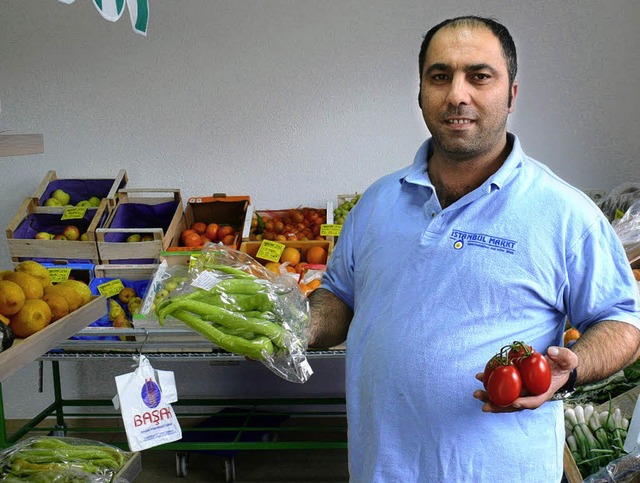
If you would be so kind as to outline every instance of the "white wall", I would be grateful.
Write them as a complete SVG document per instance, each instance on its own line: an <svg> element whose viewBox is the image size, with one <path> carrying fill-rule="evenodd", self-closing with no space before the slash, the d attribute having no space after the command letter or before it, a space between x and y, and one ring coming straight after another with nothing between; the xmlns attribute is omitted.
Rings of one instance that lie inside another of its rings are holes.
<svg viewBox="0 0 640 483"><path fill-rule="evenodd" d="M125 167L132 187L180 188L184 197L220 192L251 195L258 210L322 204L340 194L361 191L377 177L409 163L426 134L417 105L417 54L425 30L446 17L469 13L495 16L511 29L518 46L520 61L520 95L510 128L520 136L524 149L581 189L609 189L638 176L640 97L637 92L640 64L640 3L635 0L544 0L533 2L499 0L442 2L409 0L253 0L189 0L178 2L151 0L148 38L133 34L127 12L117 24L101 18L90 0L78 0L70 6L54 0L3 0L0 18L0 130L44 134L45 154L0 159L0 223L7 225L22 200L31 194L47 170L55 169L60 177L110 177ZM9 417L29 417L39 397L34 395L36 364L30 365L4 385ZM112 376L101 363L83 363L80 368L65 366L65 376L88 391L112 392ZM333 393L341 391L340 364L323 363L306 390ZM194 380L186 370L184 392L228 384L229 372L203 368ZM9 264L6 247L0 244L0 256ZM284 391L300 388L275 384Z"/></svg>

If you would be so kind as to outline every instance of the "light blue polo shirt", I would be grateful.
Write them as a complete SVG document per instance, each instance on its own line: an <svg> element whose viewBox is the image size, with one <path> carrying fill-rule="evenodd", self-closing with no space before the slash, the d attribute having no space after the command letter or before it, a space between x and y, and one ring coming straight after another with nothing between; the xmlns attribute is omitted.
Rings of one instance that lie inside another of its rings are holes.
<svg viewBox="0 0 640 483"><path fill-rule="evenodd" d="M506 344L522 339L543 354L549 345L560 345L567 315L580 331L603 318L623 321L640 327L638 289L619 239L599 209L588 197L553 174L548 168L525 155L516 136L508 134L513 150L499 171L477 189L442 210L425 169L430 140L420 148L412 165L375 182L363 195L346 220L322 283L355 311L347 338L346 387L349 430L349 467L352 482L489 482L494 483L520 481L547 483L561 480L564 437L562 402L548 402L536 410L504 414L482 413L481 402L471 396L481 385L474 375L482 371L487 360Z"/></svg>

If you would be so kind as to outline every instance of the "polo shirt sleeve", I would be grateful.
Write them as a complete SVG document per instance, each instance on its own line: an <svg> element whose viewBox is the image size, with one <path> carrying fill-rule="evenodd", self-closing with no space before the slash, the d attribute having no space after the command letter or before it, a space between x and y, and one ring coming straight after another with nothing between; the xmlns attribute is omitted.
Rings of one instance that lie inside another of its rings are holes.
<svg viewBox="0 0 640 483"><path fill-rule="evenodd" d="M340 234L329 259L326 271L323 275L321 287L330 291L339 298L353 310L354 308L354 271L353 240L355 213L358 207L357 204L351 211L346 219Z"/></svg>
<svg viewBox="0 0 640 483"><path fill-rule="evenodd" d="M613 320L628 323L640 328L640 307L638 287L621 242L610 223L603 217L599 217L580 239L570 248L567 267L568 277L568 284L565 295L568 299L568 317L574 327L581 331L586 330L592 324L605 320Z"/></svg>

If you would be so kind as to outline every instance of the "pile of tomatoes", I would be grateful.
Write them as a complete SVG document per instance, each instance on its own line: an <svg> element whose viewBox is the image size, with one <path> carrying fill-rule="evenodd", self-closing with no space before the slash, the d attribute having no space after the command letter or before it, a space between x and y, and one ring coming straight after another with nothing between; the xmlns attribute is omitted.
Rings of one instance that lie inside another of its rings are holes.
<svg viewBox="0 0 640 483"><path fill-rule="evenodd" d="M551 369L545 356L537 352L530 346L520 341L516 341L504 347L488 361L485 367L483 377L483 384L492 403L498 406L509 406L520 396L523 388L530 395L537 395L544 394L549 388L551 384Z"/></svg>

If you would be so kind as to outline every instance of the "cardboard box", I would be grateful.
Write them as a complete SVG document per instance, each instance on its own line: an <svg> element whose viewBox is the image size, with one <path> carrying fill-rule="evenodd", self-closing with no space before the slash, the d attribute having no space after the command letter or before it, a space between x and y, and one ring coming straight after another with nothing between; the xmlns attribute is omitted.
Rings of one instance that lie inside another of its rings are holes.
<svg viewBox="0 0 640 483"><path fill-rule="evenodd" d="M266 226L268 222L276 223L279 222L283 223L281 229L275 228L275 234L285 238L281 240L275 239L275 241L298 241L303 228L297 224L301 223L311 228L311 233L306 235L311 241L320 236L320 228L322 224L333 224L333 202L327 202L326 206L321 208L314 208L308 207L279 210L255 210L255 212L263 221ZM253 210L248 215L250 225L249 236L243 236L243 241L256 241L256 235L264 235L270 231L267 226L261 227L252 226L251 221L253 214ZM311 223L309 220L300 221L292 218L293 213L300 212L304 218L306 210L310 210L320 215L320 221ZM326 240L326 237L322 237L321 240Z"/></svg>
<svg viewBox="0 0 640 483"><path fill-rule="evenodd" d="M186 204L184 222L180 228L179 232L189 228L196 222L202 222L206 224L215 223L221 226L229 225L235 229L236 233L234 248L238 249L243 238L248 235L251 223L251 196L228 196L224 194L215 194L209 197L190 197ZM180 238L176 237L167 251L180 251L191 252L202 248L202 246L188 247L181 246Z"/></svg>
<svg viewBox="0 0 640 483"><path fill-rule="evenodd" d="M105 227L96 230L97 247L100 264L135 264L158 263L160 252L167 249L180 232L180 227L183 223L184 213L180 189L138 189L136 190L120 190L118 203L106 223ZM126 241L130 235L148 236L149 241Z"/></svg>
<svg viewBox="0 0 640 483"><path fill-rule="evenodd" d="M6 229L7 244L13 263L28 259L32 259L42 262L64 261L95 264L99 262L96 240L96 230L105 224L110 214L108 200L103 200L98 208L88 208L81 219L64 219L66 207L45 207L39 206L37 200L33 198L26 198ZM53 234L60 234L66 225L74 225L78 227L81 233L87 233L88 240L68 240L34 239L35 235L39 232L47 232Z"/></svg>
<svg viewBox="0 0 640 483"><path fill-rule="evenodd" d="M106 313L105 297L98 296L66 316L49 325L42 330L24 339L17 338L10 348L0 353L0 384L24 366L35 360L50 350L56 347L58 343L67 339Z"/></svg>
<svg viewBox="0 0 640 483"><path fill-rule="evenodd" d="M117 199L117 191L125 188L128 181L127 175L125 170L120 170L114 178L58 178L57 174L55 170L51 170L46 173L44 178L34 192L33 198L37 199L39 205L44 205L44 203L56 189L62 189L69 194L71 198L69 203L75 205L79 202L95 196L102 200L106 199L111 207L115 206Z"/></svg>

